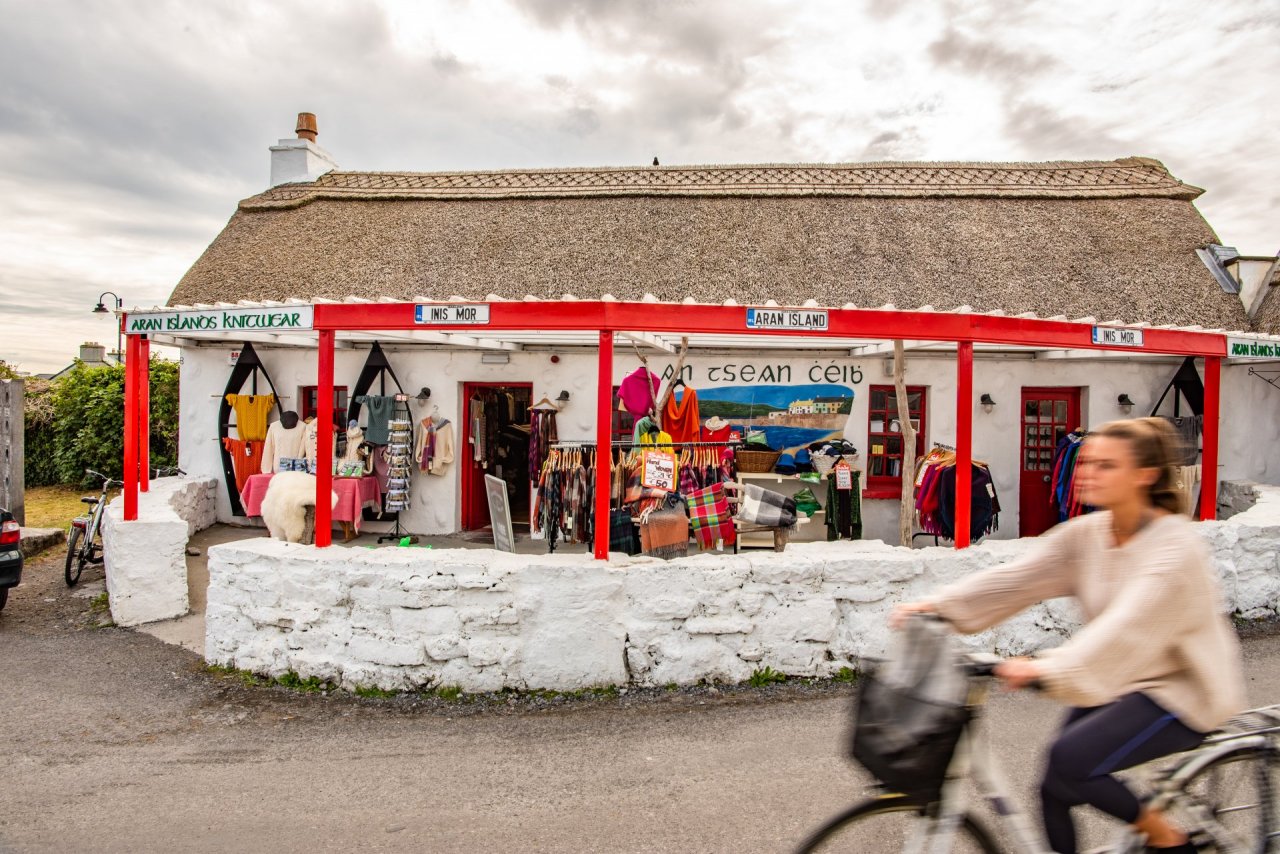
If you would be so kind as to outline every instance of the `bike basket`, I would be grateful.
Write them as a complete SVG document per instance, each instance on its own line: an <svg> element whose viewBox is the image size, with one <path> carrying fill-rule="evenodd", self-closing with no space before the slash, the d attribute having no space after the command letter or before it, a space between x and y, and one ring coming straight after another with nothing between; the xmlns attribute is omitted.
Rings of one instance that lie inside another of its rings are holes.
<svg viewBox="0 0 1280 854"><path fill-rule="evenodd" d="M953 642L946 628L935 622L916 619L896 635L890 659L864 668L855 700L853 734L850 747L853 758L888 787L926 803L937 799L959 739L972 714L967 704L968 680L958 662Z"/></svg>

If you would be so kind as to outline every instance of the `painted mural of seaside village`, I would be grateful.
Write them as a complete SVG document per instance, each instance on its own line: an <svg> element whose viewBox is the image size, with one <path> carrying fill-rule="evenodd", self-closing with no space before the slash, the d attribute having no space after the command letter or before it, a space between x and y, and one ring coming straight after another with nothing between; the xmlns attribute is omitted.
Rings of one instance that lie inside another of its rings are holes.
<svg viewBox="0 0 1280 854"><path fill-rule="evenodd" d="M778 450L794 450L824 439L842 435L853 405L854 391L846 386L827 384L802 385L728 386L699 390L700 417L704 419L718 417L729 422L742 432L762 430L770 446Z"/></svg>

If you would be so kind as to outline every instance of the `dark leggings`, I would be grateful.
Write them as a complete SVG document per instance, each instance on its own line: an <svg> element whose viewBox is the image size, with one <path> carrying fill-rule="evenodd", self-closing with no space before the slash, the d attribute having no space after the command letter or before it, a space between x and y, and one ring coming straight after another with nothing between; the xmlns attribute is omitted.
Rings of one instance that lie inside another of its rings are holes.
<svg viewBox="0 0 1280 854"><path fill-rule="evenodd" d="M1072 709L1067 716L1059 736L1050 749L1041 793L1045 828L1052 851L1062 854L1076 854L1076 833L1069 811L1074 806L1086 803L1129 824L1137 820L1141 807L1138 799L1123 783L1111 776L1112 772L1136 766L1157 758L1194 747L1203 740L1204 734L1193 730L1141 693L1133 693L1102 707Z"/></svg>

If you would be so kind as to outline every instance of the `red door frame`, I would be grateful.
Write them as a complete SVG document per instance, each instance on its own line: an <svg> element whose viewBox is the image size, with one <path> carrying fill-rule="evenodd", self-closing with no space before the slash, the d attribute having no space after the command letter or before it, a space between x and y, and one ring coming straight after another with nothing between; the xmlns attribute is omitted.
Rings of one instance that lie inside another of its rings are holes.
<svg viewBox="0 0 1280 854"><path fill-rule="evenodd" d="M1037 536L1053 526L1053 522L1039 530L1028 529L1027 520L1034 517L1027 513L1027 508L1032 506L1033 496L1029 494L1028 483L1034 483L1036 478L1046 478L1046 473L1039 469L1028 471L1026 467L1026 404L1029 399L1047 399L1056 400L1065 399L1067 409L1063 425L1068 433L1081 425L1081 388L1076 386L1055 387L1051 386L1023 386L1020 393L1019 416L1018 464L1019 480L1019 536ZM1047 513L1048 495L1043 510ZM1051 477L1052 472L1051 465L1047 476ZM1055 435L1054 444L1058 441Z"/></svg>
<svg viewBox="0 0 1280 854"><path fill-rule="evenodd" d="M473 392L487 388L519 388L532 390L533 382L463 382L459 412L461 416L460 444L458 454L465 457L465 462L457 467L460 473L460 528L464 531L481 529L490 523L487 504L478 503L486 497L483 478L484 472L476 466L471 451L471 427L468 404ZM482 515L485 521L481 525L476 515Z"/></svg>

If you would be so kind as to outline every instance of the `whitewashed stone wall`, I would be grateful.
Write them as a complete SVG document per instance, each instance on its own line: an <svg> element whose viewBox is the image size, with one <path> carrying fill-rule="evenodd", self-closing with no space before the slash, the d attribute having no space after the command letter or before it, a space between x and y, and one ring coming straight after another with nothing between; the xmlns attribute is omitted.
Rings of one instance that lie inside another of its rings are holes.
<svg viewBox="0 0 1280 854"><path fill-rule="evenodd" d="M909 550L869 542L791 545L784 554L703 555L667 562L635 557L602 564L580 555L530 557L475 550L317 549L263 538L210 548L206 651L209 662L275 675L291 671L354 686L394 689L454 685L473 692L505 688L566 690L599 685L692 683L704 680L735 682L766 666L793 676L827 676L867 655L883 654L888 642L887 616L894 603L923 596L944 583L1022 554L1030 541L997 541L959 552L937 548ZM1230 608L1248 617L1273 616L1280 610L1280 488L1260 487L1258 504L1227 522L1204 523ZM1079 623L1073 605L1061 600L1039 606L968 643L1003 654L1018 654L1057 644Z"/></svg>
<svg viewBox="0 0 1280 854"><path fill-rule="evenodd" d="M186 547L191 534L215 524L217 481L212 478L171 478L152 479L149 492L139 494L139 512L137 521L123 522L123 496L115 498L105 511L102 534L105 553L106 582L112 617L117 625L130 626L181 616L189 610L186 559Z"/></svg>

